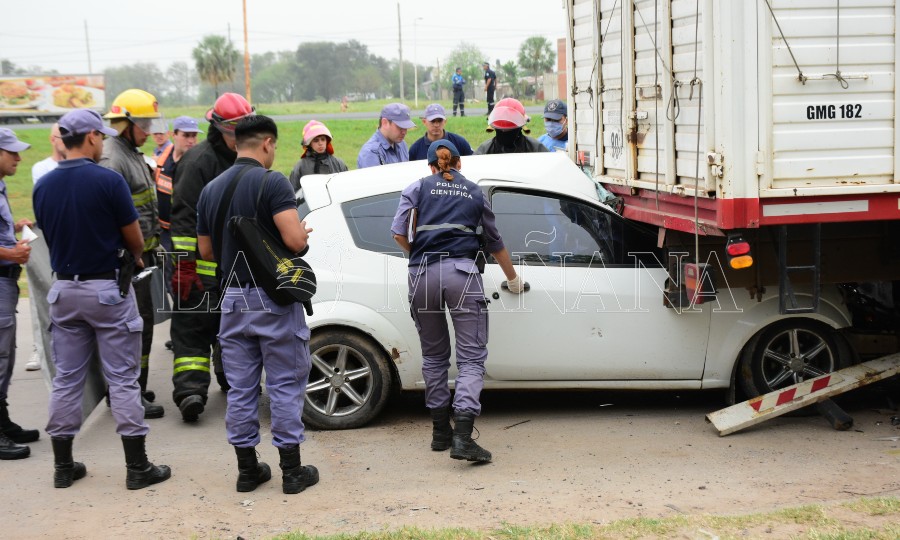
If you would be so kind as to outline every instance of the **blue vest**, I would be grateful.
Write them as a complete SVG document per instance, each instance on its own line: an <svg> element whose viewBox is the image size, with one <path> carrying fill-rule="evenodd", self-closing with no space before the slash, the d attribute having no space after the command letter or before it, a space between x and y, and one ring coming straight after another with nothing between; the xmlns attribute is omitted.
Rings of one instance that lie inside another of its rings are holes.
<svg viewBox="0 0 900 540"><path fill-rule="evenodd" d="M419 266L429 253L443 253L448 257L473 258L479 249L480 241L476 230L481 224L484 205L484 196L481 188L461 175L458 171L451 170L454 180L446 181L441 172L422 179L420 185L415 236L410 255L410 266ZM428 257L427 264L439 261L441 256Z"/></svg>

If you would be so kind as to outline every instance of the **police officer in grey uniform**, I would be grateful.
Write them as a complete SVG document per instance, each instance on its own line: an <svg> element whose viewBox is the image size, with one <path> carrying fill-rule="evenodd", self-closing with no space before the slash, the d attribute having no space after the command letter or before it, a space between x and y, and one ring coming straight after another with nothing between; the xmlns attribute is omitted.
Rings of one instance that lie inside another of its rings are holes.
<svg viewBox="0 0 900 540"><path fill-rule="evenodd" d="M225 225L232 216L257 217L258 223L294 253L305 251L310 231L298 217L294 191L288 179L281 173L268 170L274 162L278 131L275 122L263 115L252 115L239 120L235 130L237 157L235 164L203 187L197 206L197 231L198 249L204 260L215 260L225 269L219 333L225 375L230 386L227 396L226 423L227 439L235 448L238 465L237 492L248 492L272 478L269 465L258 461L255 447L260 443L258 403L262 369L266 371L266 386L270 397L272 444L278 448L282 473L282 492L296 495L319 481L318 470L312 465L301 465L299 444L304 441L304 426L301 419L307 381L311 365L308 346L310 334L301 304L277 305L255 282L234 238Z"/></svg>
<svg viewBox="0 0 900 540"><path fill-rule="evenodd" d="M38 430L24 429L10 419L7 401L7 394L15 363L16 333L16 307L19 295L18 280L22 269L21 265L28 261L31 249L27 242L16 239L15 233L21 230L24 225L33 225L30 220L24 219L14 222L6 192L5 177L13 176L21 159L19 153L30 148L29 144L19 141L14 132L6 128L0 128L0 460L24 459L30 455L30 448L22 443L38 441L39 435Z"/></svg>
<svg viewBox="0 0 900 540"><path fill-rule="evenodd" d="M487 306L480 273L475 262L483 238L483 249L492 254L505 274L509 292L518 293L525 291L525 284L517 274L495 224L495 218L488 201L478 185L466 179L460 172L460 154L452 142L442 139L430 144L427 160L433 174L410 185L403 192L391 229L397 243L410 254L408 283L412 317L419 332L423 358L422 370L426 386L426 406L430 409L433 425L431 448L436 451L451 449L450 458L487 463L492 455L472 440L474 418L481 413L480 394L482 389L487 353ZM456 338L457 375L452 406L454 426L450 424L451 402L448 375L451 345L444 306L449 308Z"/></svg>
<svg viewBox="0 0 900 540"><path fill-rule="evenodd" d="M50 252L51 266L57 277L46 297L50 308L52 357L56 370L50 399L47 432L51 437L55 460L54 487L65 488L86 475L85 464L72 461L72 440L81 427L84 383L91 359L96 349L104 377L108 384L111 410L124 446L127 489L139 489L167 480L171 474L169 467L154 465L148 461L145 450L145 437L148 432L138 379L140 370L142 320L129 279L120 288L121 251L129 250L140 269L144 240L129 188L121 174L98 165L106 136L118 133L105 126L99 114L93 110L79 109L66 114L59 121L61 135L67 150L67 158L37 183L33 195L34 214L41 225Z"/></svg>

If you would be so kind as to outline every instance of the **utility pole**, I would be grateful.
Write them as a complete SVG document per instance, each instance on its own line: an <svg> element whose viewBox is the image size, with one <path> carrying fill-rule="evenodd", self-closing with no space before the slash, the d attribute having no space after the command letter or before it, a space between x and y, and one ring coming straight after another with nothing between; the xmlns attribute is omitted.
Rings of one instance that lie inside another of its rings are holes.
<svg viewBox="0 0 900 540"><path fill-rule="evenodd" d="M443 99L442 84L440 62L439 57L436 61L436 82L437 94L435 98L437 102L442 99Z"/></svg>
<svg viewBox="0 0 900 540"><path fill-rule="evenodd" d="M245 92L247 101L252 103L251 87L250 58L248 43L247 13L246 0L243 0L244 50L244 63L245 85Z"/></svg>
<svg viewBox="0 0 900 540"><path fill-rule="evenodd" d="M89 41L88 24L85 18L84 23L85 36L88 64L88 73L93 74L91 55L90 45Z"/></svg>
<svg viewBox="0 0 900 540"><path fill-rule="evenodd" d="M399 58L399 71L400 93L400 102L404 101L404 87L403 64L402 41L401 16L400 13L400 2L397 3L398 25Z"/></svg>

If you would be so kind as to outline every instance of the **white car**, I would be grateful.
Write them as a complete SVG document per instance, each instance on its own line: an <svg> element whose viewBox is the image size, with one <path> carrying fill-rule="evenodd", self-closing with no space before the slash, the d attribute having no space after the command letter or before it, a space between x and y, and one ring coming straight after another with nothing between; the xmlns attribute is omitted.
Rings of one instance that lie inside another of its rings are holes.
<svg viewBox="0 0 900 540"><path fill-rule="evenodd" d="M736 385L752 396L848 365L852 354L838 329L850 326L850 318L836 289L823 289L817 313L780 316L777 292L757 301L743 289L730 289L719 282L716 300L697 306L667 307L664 301L670 255L657 248L658 230L623 219L599 200L597 186L562 153L463 157L461 172L489 195L502 237L530 291L515 296L501 287L505 279L498 265L489 259L483 277L490 313L485 389L729 389ZM402 189L430 172L424 160L327 175L304 177L297 210L314 230L306 260L314 269L319 283L310 322L312 363L303 421L317 429L359 428L376 417L396 390L424 390L420 345L407 300L407 260L389 232Z"/></svg>

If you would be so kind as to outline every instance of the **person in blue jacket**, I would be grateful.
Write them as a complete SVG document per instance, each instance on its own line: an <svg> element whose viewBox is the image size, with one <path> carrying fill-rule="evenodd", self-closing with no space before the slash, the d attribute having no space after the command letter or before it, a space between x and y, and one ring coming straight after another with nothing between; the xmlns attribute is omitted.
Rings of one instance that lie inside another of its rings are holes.
<svg viewBox="0 0 900 540"><path fill-rule="evenodd" d="M567 120L567 108L566 103L558 99L547 101L543 114L546 133L537 139L542 144L550 151L566 151L568 139Z"/></svg>
<svg viewBox="0 0 900 540"><path fill-rule="evenodd" d="M466 81L461 72L461 68L457 67L454 74L451 79L453 92L453 116L457 116L457 108L459 108L460 116L465 116L464 108L465 106L465 85Z"/></svg>

